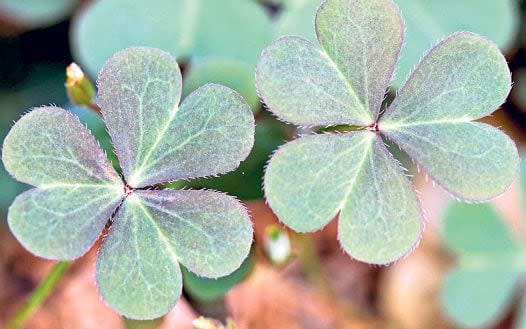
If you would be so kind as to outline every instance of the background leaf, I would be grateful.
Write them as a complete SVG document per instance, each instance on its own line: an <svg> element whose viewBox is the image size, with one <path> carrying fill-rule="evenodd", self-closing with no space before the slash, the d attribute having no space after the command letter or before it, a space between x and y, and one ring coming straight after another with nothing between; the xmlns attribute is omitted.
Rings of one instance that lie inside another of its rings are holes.
<svg viewBox="0 0 526 329"><path fill-rule="evenodd" d="M64 18L74 9L78 2L77 0L0 0L0 14L5 17L6 16L22 24L26 27L31 28L42 27L51 25Z"/></svg>
<svg viewBox="0 0 526 329"><path fill-rule="evenodd" d="M511 301L512 294L520 276L524 269L520 268L521 249L514 240L502 219L488 204L463 204L455 202L449 208L445 218L443 235L447 246L458 254L458 267L452 270L445 282L442 294L443 302L448 312L456 322L468 327L478 327L490 325L500 317L504 309Z"/></svg>
<svg viewBox="0 0 526 329"><path fill-rule="evenodd" d="M314 43L317 42L316 34L312 27L314 26L315 14L322 1L318 0L283 0L282 9L277 18L276 25L276 31L279 36L290 35L294 35L303 37Z"/></svg>
<svg viewBox="0 0 526 329"><path fill-rule="evenodd" d="M253 257L249 256L244 261L238 269L226 276L215 279L211 279L200 277L183 267L182 268L184 287L185 292L189 294L191 297L203 302L212 302L220 298L248 276L254 266L255 261Z"/></svg>
<svg viewBox="0 0 526 329"><path fill-rule="evenodd" d="M197 27L200 7L200 1L192 0L156 0L146 1L107 0L94 2L81 13L74 21L71 32L72 52L83 68L93 76L97 75L107 60L120 50L134 46L148 46L162 49L177 57L184 57L189 55L194 45L194 32Z"/></svg>
<svg viewBox="0 0 526 329"><path fill-rule="evenodd" d="M464 269L451 272L445 283L443 298L446 306L447 311L457 322L463 326L471 328L478 328L487 326L494 323L503 315L502 311L510 304L512 295L517 283L520 273L516 271L510 271L506 268L486 268L483 270L474 270Z"/></svg>

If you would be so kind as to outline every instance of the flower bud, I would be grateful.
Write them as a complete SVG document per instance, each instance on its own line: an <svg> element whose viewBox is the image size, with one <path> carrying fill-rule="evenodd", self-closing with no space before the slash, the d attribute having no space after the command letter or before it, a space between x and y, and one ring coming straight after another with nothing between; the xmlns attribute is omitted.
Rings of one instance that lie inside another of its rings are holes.
<svg viewBox="0 0 526 329"><path fill-rule="evenodd" d="M72 103L78 105L82 105L90 107L93 103L93 100L95 96L95 88L93 84L86 76L80 67L75 63L71 63L66 69L66 81L65 86L69 97Z"/></svg>
<svg viewBox="0 0 526 329"><path fill-rule="evenodd" d="M267 256L273 264L277 265L281 265L288 261L291 255L291 245L289 237L287 233L276 225L268 225L265 231L264 248Z"/></svg>

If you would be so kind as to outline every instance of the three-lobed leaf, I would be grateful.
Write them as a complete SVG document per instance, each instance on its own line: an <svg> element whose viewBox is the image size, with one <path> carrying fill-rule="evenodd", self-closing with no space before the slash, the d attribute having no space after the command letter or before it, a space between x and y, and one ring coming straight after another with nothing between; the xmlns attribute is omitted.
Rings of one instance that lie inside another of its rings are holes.
<svg viewBox="0 0 526 329"><path fill-rule="evenodd" d="M217 174L234 169L248 155L253 143L254 119L250 108L238 94L222 85L207 85L195 91L179 106L181 91L181 75L175 58L158 49L139 47L124 50L109 60L99 77L99 104L123 172L122 179L113 168L89 131L73 116L60 108L46 107L33 110L16 123L5 140L2 155L5 167L14 177L37 187L17 197L9 212L9 223L15 235L29 250L40 256L55 259L71 259L83 255L95 241L109 219L113 219L109 234L105 237L97 262L97 282L102 295L111 306L129 318L148 319L163 315L174 305L182 291L180 263L198 275L216 278L233 272L247 256L252 242L252 228L246 210L236 199L214 191L199 191L149 190L151 186L174 180Z"/></svg>
<svg viewBox="0 0 526 329"><path fill-rule="evenodd" d="M259 93L272 112L284 120L300 125L316 126L339 125L358 125L362 137L368 144L351 134L302 137L284 147L271 158L265 178L265 193L270 205L284 223L299 231L311 231L322 227L339 213L339 240L350 255L363 261L375 263L389 263L405 255L420 237L421 217L416 195L398 165L383 145L383 137L391 139L440 184L457 197L468 200L483 201L502 193L509 187L517 169L518 155L514 143L500 131L485 124L470 122L491 113L506 99L511 87L510 73L503 56L495 46L473 33L460 33L453 35L438 45L423 59L390 106L382 112L381 105L396 64L403 39L403 22L395 5L389 0L327 0L320 6L315 20L319 47L300 37L281 37L264 51L257 67L257 85Z"/></svg>

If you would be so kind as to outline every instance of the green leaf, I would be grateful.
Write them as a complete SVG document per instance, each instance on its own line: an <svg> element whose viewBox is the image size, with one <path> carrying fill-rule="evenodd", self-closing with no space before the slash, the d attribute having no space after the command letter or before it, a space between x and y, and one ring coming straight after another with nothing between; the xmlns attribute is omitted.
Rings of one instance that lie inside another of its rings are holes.
<svg viewBox="0 0 526 329"><path fill-rule="evenodd" d="M100 106L118 155L127 183L134 187L142 187L174 180L219 174L235 169L248 154L253 144L254 126L254 119L250 108L238 94L223 86L211 84L204 86L188 96L179 108L178 104L181 91L181 75L176 62L169 54L153 48L130 48L115 55L106 65L98 79Z"/></svg>
<svg viewBox="0 0 526 329"><path fill-rule="evenodd" d="M26 27L31 28L44 27L53 24L66 17L74 8L78 2L77 0L2 0L0 3L0 12L9 19L21 24Z"/></svg>
<svg viewBox="0 0 526 329"><path fill-rule="evenodd" d="M488 204L482 204L476 205L454 202L448 209L445 217L443 233L445 242L448 247L457 253L470 255L475 254L515 253L519 250L519 246L512 236L505 224L492 207Z"/></svg>
<svg viewBox="0 0 526 329"><path fill-rule="evenodd" d="M74 117L63 109L52 107L41 107L33 110L20 119L13 127L4 141L2 160L9 173L19 180L38 187L19 196L9 210L8 220L12 231L25 247L37 255L52 259L73 259L85 253L94 242L120 201L124 192L121 180L88 130Z"/></svg>
<svg viewBox="0 0 526 329"><path fill-rule="evenodd" d="M23 193L17 197L9 209L8 221L11 231L24 247L39 257L57 260L69 260L77 258L87 252L97 239L110 217L121 201L123 192L122 187L97 184L89 185L81 183L77 185L46 185L46 187L33 189Z"/></svg>
<svg viewBox="0 0 526 329"><path fill-rule="evenodd" d="M486 268L477 270L463 269L454 271L450 273L446 281L442 297L447 311L460 325L472 328L486 327L494 323L503 316L502 311L511 304L511 297L520 275L519 271L510 271L505 268L495 267L497 268Z"/></svg>
<svg viewBox="0 0 526 329"><path fill-rule="evenodd" d="M312 27L316 12L320 4L321 0L293 0L291 1L284 1L284 7L277 18L276 25L276 31L278 35L297 35L306 38L312 42L316 42L317 38L316 34Z"/></svg>
<svg viewBox="0 0 526 329"><path fill-rule="evenodd" d="M184 81L183 94L187 95L201 86L207 83L217 83L233 89L237 91L242 95L253 110L257 109L260 105L258 96L254 86L255 82L254 77L253 67L237 60L216 58L208 58L203 60L196 60L191 62L186 74Z"/></svg>
<svg viewBox="0 0 526 329"><path fill-rule="evenodd" d="M197 57L219 57L240 60L247 64L251 65L255 64L262 50L271 40L272 35L271 30L270 20L260 5L254 0L199 0L196 2L201 2L201 10L197 26L195 30L195 47L192 54Z"/></svg>
<svg viewBox="0 0 526 329"><path fill-rule="evenodd" d="M381 264L396 260L410 250L419 237L421 227L419 207L411 187L382 143L382 138L387 137L405 152L434 179L456 196L467 200L484 201L503 193L510 185L516 171L518 159L516 146L507 136L491 126L470 122L491 113L505 101L511 86L510 73L504 57L495 45L472 33L458 33L436 46L423 60L386 111L381 111L381 106L398 57L403 38L403 23L395 4L390 0L325 0L318 10L315 21L317 36L323 50L318 49L306 39L288 36L278 39L265 50L258 65L256 78L258 90L265 103L279 118L295 124L308 126L343 125L352 130L375 132L377 141L364 148L357 147L359 138L349 143L349 137L306 137L287 145L273 157L265 175L265 189L269 204L283 222L298 231L311 231L321 228L340 211L339 237L346 251L357 259ZM306 2L284 1L288 8L301 8ZM407 201L401 203L395 196Z"/></svg>
<svg viewBox="0 0 526 329"><path fill-rule="evenodd" d="M267 201L280 220L296 231L301 232L315 231L323 227L338 214L342 207L342 203L356 178L367 154L373 144L373 135L366 133L351 133L343 135L326 134L322 135L307 136L288 143L275 152L268 164L265 175L264 188Z"/></svg>
<svg viewBox="0 0 526 329"><path fill-rule="evenodd" d="M123 49L134 46L141 45L160 48L178 57L189 56L194 45L194 31L197 27L201 1L191 0L162 0L140 1L118 0L104 0L93 3L74 19L71 32L72 50L75 57L89 73L95 76L103 66L105 62L117 52Z"/></svg>
<svg viewBox="0 0 526 329"><path fill-rule="evenodd" d="M184 287L185 292L189 294L192 297L201 301L208 302L212 302L220 298L247 277L253 268L255 260L249 255L237 270L226 276L215 279L211 279L200 277L184 268L182 268Z"/></svg>
<svg viewBox="0 0 526 329"><path fill-rule="evenodd" d="M13 127L5 139L3 146L2 159L6 170L18 180L39 187L71 186L73 188L84 185L109 185L117 187L122 186L122 181L109 162L96 141L87 129L73 116L66 111L56 107L42 107L33 110L21 118Z"/></svg>
<svg viewBox="0 0 526 329"><path fill-rule="evenodd" d="M308 41L298 37L287 36L277 40L265 49L257 66L256 73L257 90L270 110L282 119L295 124L313 126L344 124L368 124L373 120L371 114L365 109L360 97L327 55Z"/></svg>
<svg viewBox="0 0 526 329"><path fill-rule="evenodd" d="M443 234L446 245L458 256L457 267L453 269L446 279L442 293L442 300L450 316L457 322L464 326L471 327L478 327L491 325L504 315L502 313L511 302L511 298L520 276L524 273L524 254L522 248L513 238L503 219L487 204L463 204L455 202L449 208L445 216Z"/></svg>
<svg viewBox="0 0 526 329"><path fill-rule="evenodd" d="M504 192L510 185L515 175L518 163L518 154L514 143L507 136L496 129L484 124L469 122L491 113L504 101L510 90L511 82L509 69L504 58L498 49L483 38L470 33L460 33L452 36L437 46L425 57L379 122L379 129L409 154L417 164L423 167L432 178L457 197L468 200L482 201L490 199Z"/></svg>
<svg viewBox="0 0 526 329"><path fill-rule="evenodd" d="M407 37L400 58L394 83L397 87L401 86L410 72L430 45L457 31L471 31L483 35L494 42L503 50L509 49L516 35L519 21L517 6L515 0L486 0L482 6L479 0L453 0L431 1L396 0L405 20Z"/></svg>
<svg viewBox="0 0 526 329"><path fill-rule="evenodd" d="M174 305L180 294L182 285L179 262L198 275L209 277L221 277L229 274L239 267L248 254L252 240L252 229L249 218L243 206L232 197L212 191L164 191L136 191L126 199L116 216L114 224L101 249L97 263L97 280L99 288L106 301L122 314L135 319L151 319L164 314Z"/></svg>
<svg viewBox="0 0 526 329"><path fill-rule="evenodd" d="M138 196L133 195L126 199L116 215L108 235L104 241L98 255L96 267L96 276L98 289L105 301L121 314L129 318L143 320L156 318L163 315L173 308L182 291L182 277L177 255L173 247L156 218L153 218Z"/></svg>
<svg viewBox="0 0 526 329"><path fill-rule="evenodd" d="M73 52L76 58L93 74L99 71L106 60L122 49L139 45L155 47L165 50L177 57L224 58L239 60L248 65L253 65L263 47L270 41L271 35L270 20L261 7L251 0L156 0L148 1L106 0L98 2L87 8L83 14L74 21L72 33ZM126 15L115 15L123 11Z"/></svg>
<svg viewBox="0 0 526 329"><path fill-rule="evenodd" d="M410 184L392 157L385 149L381 140L376 134L369 132L336 135L330 134L304 137L287 144L274 155L269 163L265 177L265 193L269 204L278 217L288 226L299 232L313 231L323 227L341 211L338 236L345 250L353 257L365 262L382 264L391 262L399 258L411 250L420 237L421 229L421 217L418 202Z"/></svg>
<svg viewBox="0 0 526 329"><path fill-rule="evenodd" d="M346 197L340 215L338 230L338 237L344 249L353 257L361 261L379 264L391 263L409 253L416 245L420 239L423 228L422 216L419 203L413 188L398 163L387 150L380 137L375 137L376 141L363 161L361 169Z"/></svg>
<svg viewBox="0 0 526 329"><path fill-rule="evenodd" d="M388 87L391 81L403 40L404 26L400 13L392 1L380 0L331 0L323 2L319 9L316 18L316 31L321 45L348 81L349 85L357 92L366 109L373 118L377 118Z"/></svg>
<svg viewBox="0 0 526 329"><path fill-rule="evenodd" d="M481 118L493 112L506 100L511 88L511 75L505 59L497 47L483 38L472 33L463 32L454 34L433 48L423 59L417 67L381 119L381 130L391 130L409 124L413 125L422 124L432 124L437 121L446 123L465 122Z"/></svg>

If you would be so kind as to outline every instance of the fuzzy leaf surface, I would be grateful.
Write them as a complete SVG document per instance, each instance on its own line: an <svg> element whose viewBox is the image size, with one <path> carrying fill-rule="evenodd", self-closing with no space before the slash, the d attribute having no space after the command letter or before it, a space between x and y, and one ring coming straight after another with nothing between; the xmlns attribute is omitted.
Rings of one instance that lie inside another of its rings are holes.
<svg viewBox="0 0 526 329"><path fill-rule="evenodd" d="M308 41L298 37L289 36L280 38L264 50L256 69L257 90L271 111L284 120L298 125L315 126L342 124L369 124L373 120L371 115L364 106L358 93L350 86L342 73L324 52Z"/></svg>
<svg viewBox="0 0 526 329"><path fill-rule="evenodd" d="M231 197L214 191L162 190L160 191L137 191L127 199L118 214L113 227L100 252L97 265L97 280L100 291L106 300L121 313L130 317L140 319L153 318L164 314L173 306L180 295L182 283L179 262L198 275L215 278L227 275L239 267L248 254L252 240L252 228L246 211L241 204Z"/></svg>
<svg viewBox="0 0 526 329"><path fill-rule="evenodd" d="M297 231L304 232L317 230L324 226L340 212L339 238L345 250L353 257L366 262L375 263L388 263L406 254L420 238L421 218L418 202L409 182L391 156L387 154L382 142L376 134L369 132L361 132L338 135L327 134L304 137L284 145L271 159L265 177L265 194L272 209L285 224Z"/></svg>
<svg viewBox="0 0 526 329"><path fill-rule="evenodd" d="M354 258L364 262L379 264L391 263L409 253L416 245L420 239L423 228L423 218L418 200L413 188L399 164L388 151L380 137L375 135L375 140L365 159L360 172L347 196L339 217L338 237L344 249Z"/></svg>
<svg viewBox="0 0 526 329"><path fill-rule="evenodd" d="M69 185L73 187L86 184L115 185L122 185L121 179L111 165L96 141L87 129L73 116L66 111L56 107L42 107L33 110L21 118L12 128L4 141L2 153L2 160L7 171L18 180L34 186L41 187L61 185Z"/></svg>
<svg viewBox="0 0 526 329"><path fill-rule="evenodd" d="M488 204L466 204L454 203L448 210L444 224L444 238L447 246L458 255L458 267L452 270L446 279L442 293L443 302L448 312L456 322L468 327L476 327L487 326L495 322L501 317L504 310L511 302L512 294L523 271L520 267L522 254L521 248L514 239L503 221Z"/></svg>
<svg viewBox="0 0 526 329"><path fill-rule="evenodd" d="M99 185L84 185L80 184L76 186L70 185L64 186L36 188L25 192L17 197L9 209L8 220L11 231L24 247L36 255L44 258L56 260L69 260L77 258L87 252L97 239L110 217L122 200L122 188L118 187Z"/></svg>
<svg viewBox="0 0 526 329"><path fill-rule="evenodd" d="M212 84L203 86L187 97L180 107L178 105L181 93L181 75L177 63L169 54L153 48L130 48L119 53L106 64L98 79L99 99L105 121L113 141L127 182L134 187L142 187L173 180L219 174L235 169L248 154L253 144L254 120L250 108L236 92L223 86Z"/></svg>
<svg viewBox="0 0 526 329"><path fill-rule="evenodd" d="M349 85L358 93L365 108L375 120L378 116L386 91L389 86L403 41L404 23L398 10L392 1L380 0L331 0L323 2L316 15L316 30L320 44L347 80Z"/></svg>
<svg viewBox="0 0 526 329"><path fill-rule="evenodd" d="M122 198L123 190L122 182L91 134L76 118L64 110L56 107L41 107L33 110L21 118L13 127L4 141L2 159L7 171L17 179L37 187L20 195L11 206L8 215L9 226L16 237L29 250L39 256L51 259L74 259L85 253L95 241Z"/></svg>
<svg viewBox="0 0 526 329"><path fill-rule="evenodd" d="M511 82L510 73L505 60L498 48L479 36L469 33L459 33L452 36L434 48L422 61L385 114L380 120L379 128L402 148L440 184L454 195L463 199L481 201L487 200L500 194L507 189L514 177L518 163L518 155L515 145L507 136L496 129L484 124L469 122L491 113L504 102L510 90Z"/></svg>

